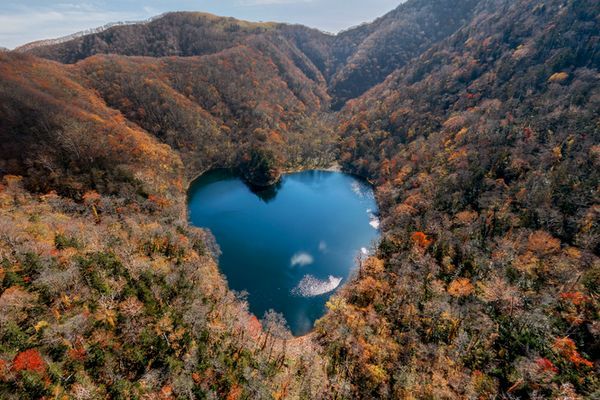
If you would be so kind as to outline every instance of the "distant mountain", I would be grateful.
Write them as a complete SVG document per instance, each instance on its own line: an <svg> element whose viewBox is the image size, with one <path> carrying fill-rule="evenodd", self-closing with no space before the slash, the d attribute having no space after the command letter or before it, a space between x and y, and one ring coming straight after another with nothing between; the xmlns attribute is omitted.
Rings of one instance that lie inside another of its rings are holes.
<svg viewBox="0 0 600 400"><path fill-rule="evenodd" d="M165 14L148 22L113 26L95 33L87 34L57 43L44 45L26 45L18 50L65 63L73 63L96 54L115 54L131 56L166 57L171 56L187 57L213 54L240 44L251 38L276 30L279 24L271 23L252 23L229 18L220 17L206 13L186 12L176 12Z"/></svg>
<svg viewBox="0 0 600 400"><path fill-rule="evenodd" d="M423 53L433 45L449 36L471 19L478 0L464 0L459 2L448 0L424 1L412 0L404 3L391 12L371 23L340 33L333 46L335 56L341 63L340 67L329 79L329 90L334 99L333 108L338 109L348 100L359 96L375 85L383 81L391 72L405 65L411 60Z"/></svg>
<svg viewBox="0 0 600 400"><path fill-rule="evenodd" d="M38 42L23 46L16 50L65 63L73 63L96 54L111 54L158 57L173 56L185 57L212 54L243 44L249 44L257 40L267 42L285 52L296 65L311 79L318 81L325 80L333 100L332 107L337 110L349 99L357 97L376 84L382 82L386 76L426 50L433 44L449 36L470 19L477 1L473 0L463 1L458 4L449 0L437 0L433 2L410 0L372 23L353 28L334 36L301 26L272 23L253 23L201 13L168 13L145 23L121 25L100 28L97 32L45 42Z"/></svg>

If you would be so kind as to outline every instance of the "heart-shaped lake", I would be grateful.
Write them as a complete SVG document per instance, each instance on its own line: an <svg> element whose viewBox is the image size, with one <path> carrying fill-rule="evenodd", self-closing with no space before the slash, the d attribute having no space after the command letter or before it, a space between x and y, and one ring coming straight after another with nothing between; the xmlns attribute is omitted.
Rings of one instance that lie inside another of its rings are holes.
<svg viewBox="0 0 600 400"><path fill-rule="evenodd" d="M323 315L327 299L350 275L358 255L365 254L379 236L376 204L371 186L360 179L344 173L323 171L308 171L284 175L280 183L260 192L253 191L238 177L227 171L215 170L203 175L191 185L188 196L188 205L192 225L212 230L222 252L218 262L232 289L247 292L250 309L260 319L267 310L272 309L284 315L294 335L302 335L311 330L315 321Z"/></svg>

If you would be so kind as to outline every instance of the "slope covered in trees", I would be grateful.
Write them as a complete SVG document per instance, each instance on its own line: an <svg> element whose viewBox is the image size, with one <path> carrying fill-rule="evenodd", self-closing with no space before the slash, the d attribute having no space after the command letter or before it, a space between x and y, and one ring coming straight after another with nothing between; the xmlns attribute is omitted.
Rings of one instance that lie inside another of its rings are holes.
<svg viewBox="0 0 600 400"><path fill-rule="evenodd" d="M31 190L43 192L54 190L61 195L77 198L87 188L132 199L139 195L146 196L155 194L178 199L182 192L184 183L180 175L183 168L180 158L171 148L160 143L136 126L129 123L122 114L108 107L102 99L78 82L72 70L56 63L32 57L10 53L0 54L0 167L3 174L17 174L26 176L26 186Z"/></svg>
<svg viewBox="0 0 600 400"><path fill-rule="evenodd" d="M334 100L332 106L338 110L348 100L357 97L373 86L383 81L387 75L422 53L434 44L449 36L471 18L477 1L467 0L457 3L450 0L422 1L410 0L372 23L353 28L336 35L332 35L301 26L272 23L253 23L201 13L171 13L146 23L112 27L102 32L83 36L66 42L48 45L33 43L16 50L65 63L73 63L97 54L116 54L132 56L166 57L171 56L186 57L213 54L258 40L267 42L285 54L308 77L318 83L325 83Z"/></svg>
<svg viewBox="0 0 600 400"><path fill-rule="evenodd" d="M598 30L599 4L592 1L498 1L481 3L475 20L398 71L363 97L348 104L341 117L341 159L350 170L376 179L384 238L377 252L383 263L364 270L363 275L330 302L331 315L321 321L318 331L338 369L346 372L354 387L348 394L365 393L375 396L443 398L493 396L499 392L521 398L577 398L576 392L592 397L599 384L593 361L599 359L598 308L599 235L598 226L600 120Z"/></svg>
<svg viewBox="0 0 600 400"><path fill-rule="evenodd" d="M172 13L146 24L119 26L59 44L27 48L30 54L0 53L0 284L0 395L10 398L66 395L76 398L149 396L215 398L592 398L598 394L600 253L598 225L600 176L600 4L593 0L483 0L477 1L411 0L372 23L333 36L302 26L251 23L196 13ZM197 174L213 167L236 167L253 182L268 183L283 170L327 165L336 158L346 170L368 177L375 185L382 218L382 240L373 257L362 261L355 278L327 303L329 310L310 337L291 340L277 315L269 314L260 322L248 314L242 300L229 292L216 267L213 238L185 223L184 187Z"/></svg>
<svg viewBox="0 0 600 400"><path fill-rule="evenodd" d="M1 140L0 229L0 395L1 399L75 398L204 397L223 398L315 397L328 391L323 359L309 340L294 341L278 314L267 314L260 320L249 314L244 298L229 291L215 263L219 250L211 234L187 225L185 206L185 186L188 181L182 159L192 162L181 143L161 144L157 138L170 142L132 123L120 111L108 107L96 91L83 85L81 72L46 60L10 53L0 58L0 136ZM163 99L184 101L157 79L155 87L146 81L147 90L165 91ZM229 148L219 148L223 137L206 139L206 148L229 152ZM111 76L115 91L128 80ZM189 102L188 116L201 109L196 103Z"/></svg>

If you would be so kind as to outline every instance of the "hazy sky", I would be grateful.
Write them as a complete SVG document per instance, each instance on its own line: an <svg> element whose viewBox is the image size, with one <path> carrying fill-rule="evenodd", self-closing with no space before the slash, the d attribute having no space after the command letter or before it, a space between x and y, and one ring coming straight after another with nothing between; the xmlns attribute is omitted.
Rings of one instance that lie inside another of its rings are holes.
<svg viewBox="0 0 600 400"><path fill-rule="evenodd" d="M34 40L54 38L117 21L143 20L167 11L200 11L254 21L271 21L300 23L329 32L335 32L376 18L395 8L402 0L206 0L89 0L85 1L19 0L0 0L0 46L12 48Z"/></svg>

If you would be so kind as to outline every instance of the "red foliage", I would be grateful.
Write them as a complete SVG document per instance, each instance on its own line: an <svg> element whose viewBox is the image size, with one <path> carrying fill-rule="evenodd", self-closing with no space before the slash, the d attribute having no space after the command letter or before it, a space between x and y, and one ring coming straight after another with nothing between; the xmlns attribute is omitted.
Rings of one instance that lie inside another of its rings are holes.
<svg viewBox="0 0 600 400"><path fill-rule="evenodd" d="M46 365L39 352L35 349L30 349L20 353L14 358L13 363L12 369L14 372L27 371L31 371L40 373L44 373L46 369Z"/></svg>
<svg viewBox="0 0 600 400"><path fill-rule="evenodd" d="M538 358L536 361L537 366L542 370L546 372L549 372L558 373L558 369L551 361L546 358Z"/></svg>

